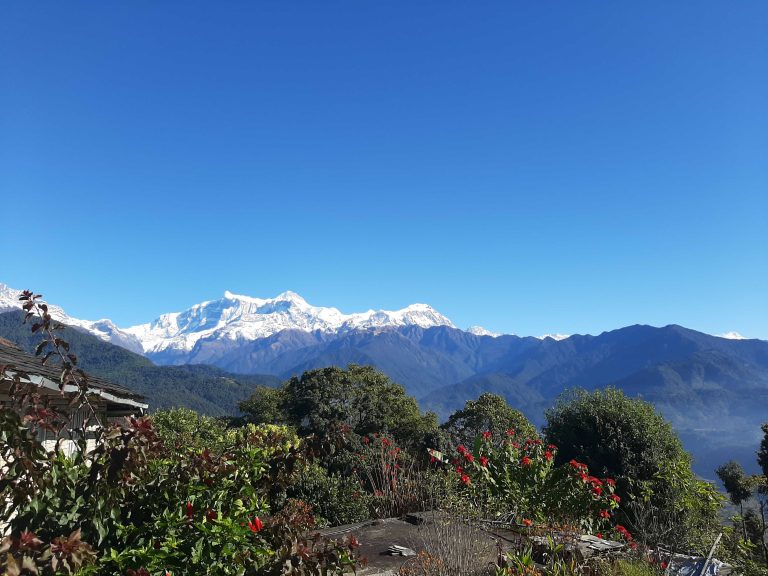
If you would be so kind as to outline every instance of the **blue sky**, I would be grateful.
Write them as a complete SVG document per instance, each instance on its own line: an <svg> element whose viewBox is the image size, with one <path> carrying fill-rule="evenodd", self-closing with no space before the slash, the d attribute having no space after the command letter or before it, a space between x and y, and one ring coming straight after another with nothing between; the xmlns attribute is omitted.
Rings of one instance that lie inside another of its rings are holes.
<svg viewBox="0 0 768 576"><path fill-rule="evenodd" d="M4 3L0 12L0 283L35 289L80 318L110 317L124 326L231 292L267 297L291 288L313 304L336 306L346 312L428 302L458 323L523 334L595 333L633 323L679 324L714 333L736 330L748 336L768 338L768 8L767 2L504 2L248 2Z"/></svg>

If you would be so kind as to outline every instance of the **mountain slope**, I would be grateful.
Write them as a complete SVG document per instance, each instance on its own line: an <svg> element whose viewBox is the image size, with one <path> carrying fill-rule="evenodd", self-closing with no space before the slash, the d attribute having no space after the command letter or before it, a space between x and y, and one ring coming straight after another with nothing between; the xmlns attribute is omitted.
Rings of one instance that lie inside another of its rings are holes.
<svg viewBox="0 0 768 576"><path fill-rule="evenodd" d="M65 329L61 336L70 343L72 351L78 356L80 366L88 372L126 386L146 396L152 410L177 406L186 406L208 415L231 415L237 413L237 402L248 397L259 384L273 386L279 384L279 379L272 376L258 375L232 375L216 367L197 365L172 367L155 365L146 358L75 329ZM31 333L29 325L22 324L23 316L22 312L8 312L0 314L0 336L32 353L40 337Z"/></svg>

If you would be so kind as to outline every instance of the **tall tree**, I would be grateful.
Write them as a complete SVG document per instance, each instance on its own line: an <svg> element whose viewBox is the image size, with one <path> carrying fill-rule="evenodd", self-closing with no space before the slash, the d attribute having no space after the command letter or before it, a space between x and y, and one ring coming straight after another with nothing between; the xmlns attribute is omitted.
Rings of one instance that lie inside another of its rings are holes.
<svg viewBox="0 0 768 576"><path fill-rule="evenodd" d="M758 463L762 470L763 474L768 482L768 423L764 423L761 428L764 434L764 436L761 442L757 457Z"/></svg>
<svg viewBox="0 0 768 576"><path fill-rule="evenodd" d="M345 369L334 366L307 371L286 381L279 390L258 389L253 396L241 404L241 410L259 419L268 418L282 418L284 422L294 426L303 435L326 432L332 425L346 425L358 435L387 431L400 442L412 445L420 444L427 434L437 429L437 419L433 413L422 414L415 399L406 394L404 387L393 382L384 374L369 366L350 365Z"/></svg>
<svg viewBox="0 0 768 576"><path fill-rule="evenodd" d="M749 479L742 466L735 461L731 460L716 469L716 473L722 482L727 492L732 503L739 507L744 539L747 540L747 533L743 505L752 495L752 488Z"/></svg>
<svg viewBox="0 0 768 576"><path fill-rule="evenodd" d="M547 424L544 429L546 441L558 445L557 460L559 464L575 459L588 465L593 474L616 478L618 492L623 500L622 510L623 518L649 544L678 539L677 544L690 547L703 546L715 525L722 499L711 484L697 480L690 467L691 460L671 426L651 404L640 399L628 397L619 389L608 388L591 392L576 390L564 393L546 413Z"/></svg>

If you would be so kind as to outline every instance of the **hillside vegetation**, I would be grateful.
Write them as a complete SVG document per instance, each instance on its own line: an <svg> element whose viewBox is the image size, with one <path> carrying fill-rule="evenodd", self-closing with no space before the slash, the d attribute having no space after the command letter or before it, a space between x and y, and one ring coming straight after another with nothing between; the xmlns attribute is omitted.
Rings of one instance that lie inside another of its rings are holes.
<svg viewBox="0 0 768 576"><path fill-rule="evenodd" d="M175 407L188 407L202 414L214 416L227 416L237 413L237 403L249 397L259 385L276 386L280 379L264 375L234 375L215 367L203 365L169 366L157 366L147 358L101 340L94 336L70 328L63 332L72 349L77 351L80 366L88 372L125 386L145 396L148 400L151 410ZM20 311L0 314L0 336L32 353L40 339L39 335L32 334L28 326L22 323L23 315Z"/></svg>

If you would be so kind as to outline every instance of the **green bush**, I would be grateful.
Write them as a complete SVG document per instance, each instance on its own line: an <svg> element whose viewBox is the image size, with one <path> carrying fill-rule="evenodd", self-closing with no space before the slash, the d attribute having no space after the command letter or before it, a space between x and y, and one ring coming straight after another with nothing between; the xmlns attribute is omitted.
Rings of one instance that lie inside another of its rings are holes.
<svg viewBox="0 0 768 576"><path fill-rule="evenodd" d="M613 533L631 542L633 537L613 520L615 510L619 507L620 497L614 494L615 481L609 478L600 479L590 475L586 465L575 460L556 468L554 463L557 452L556 445L544 445L539 438L521 438L511 430L496 439L490 431L486 431L474 441L471 450L462 445L458 446L455 454L448 456L433 452L433 460L448 468L465 502L485 516L494 515L523 527L546 523L555 523L593 532Z"/></svg>
<svg viewBox="0 0 768 576"><path fill-rule="evenodd" d="M360 522L370 517L369 512L371 497L361 486L355 477L343 477L337 474L329 474L327 470L317 464L313 463L305 466L300 470L295 481L287 489L288 497L304 501L311 506L317 526L336 526Z"/></svg>
<svg viewBox="0 0 768 576"><path fill-rule="evenodd" d="M546 412L547 424L544 430L546 441L559 447L557 464L575 459L585 463L596 473L616 478L617 492L624 501L620 515L624 523L645 543L652 546L660 542L680 548L704 552L713 539L719 524L718 514L723 500L713 485L697 480L690 467L691 460L671 426L650 403L626 396L621 390L609 388L592 392L577 389L561 396L554 407Z"/></svg>
<svg viewBox="0 0 768 576"><path fill-rule="evenodd" d="M161 443L148 417L105 430L90 452L83 445L70 457L45 451L15 413L4 409L0 413L1 460L5 462L1 487L5 508L0 520L8 523L12 533L2 544L7 553L0 560L0 567L11 574L25 562L45 574L90 570L101 575L160 574L169 569L175 576L204 574L237 575L278 573L286 561L294 562L297 546L304 546L306 554L300 559L303 566L318 562L339 570L355 562L349 545L330 546L304 540L302 534L315 524L306 504L290 502L286 510L270 514L269 493L277 486L285 487L303 458L295 434L278 427L247 427L227 432L220 455L205 449L199 452L175 451Z"/></svg>
<svg viewBox="0 0 768 576"><path fill-rule="evenodd" d="M166 447L177 451L198 452L207 449L212 452L219 453L226 444L226 426L222 420L202 415L188 408L174 408L155 412L152 417L153 424L157 435Z"/></svg>
<svg viewBox="0 0 768 576"><path fill-rule="evenodd" d="M521 438L538 438L538 433L532 423L520 411L509 406L504 398L498 395L490 393L483 393L475 400L468 400L465 404L464 408L453 413L440 428L447 433L452 444L452 448L460 444L470 444L485 431L489 431L496 437L502 437L508 430L512 430Z"/></svg>

